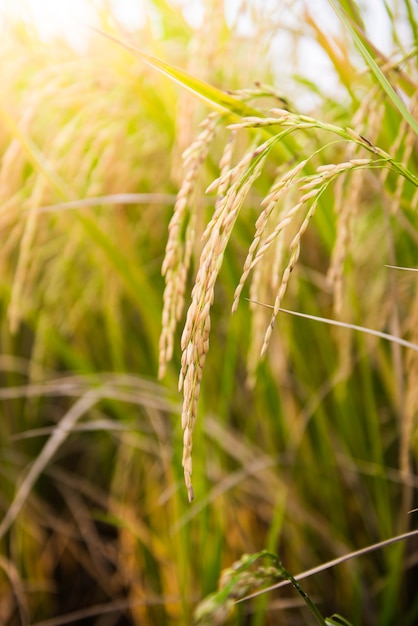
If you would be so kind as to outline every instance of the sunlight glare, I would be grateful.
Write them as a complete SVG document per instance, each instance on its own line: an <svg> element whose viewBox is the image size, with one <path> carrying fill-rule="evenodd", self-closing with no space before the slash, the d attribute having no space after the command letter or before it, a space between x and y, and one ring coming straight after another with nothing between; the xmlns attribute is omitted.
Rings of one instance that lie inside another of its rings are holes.
<svg viewBox="0 0 418 626"><path fill-rule="evenodd" d="M20 20L35 27L41 40L47 42L57 36L64 37L74 48L82 50L86 47L91 26L100 26L98 18L99 11L108 8L117 20L127 28L138 28L143 22L142 1L120 0L62 0L16 0L12 2L8 0L0 0L0 15L5 23L9 20Z"/></svg>

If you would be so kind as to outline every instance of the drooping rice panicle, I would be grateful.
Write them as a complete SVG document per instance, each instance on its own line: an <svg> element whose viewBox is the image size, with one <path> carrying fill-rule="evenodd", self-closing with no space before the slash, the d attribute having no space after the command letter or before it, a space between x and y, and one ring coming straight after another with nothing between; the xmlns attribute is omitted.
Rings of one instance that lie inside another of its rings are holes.
<svg viewBox="0 0 418 626"><path fill-rule="evenodd" d="M211 228L206 230L206 242L201 255L195 282L192 292L192 301L187 313L186 321L181 340L182 356L179 389L183 391L183 401L181 421L184 432L182 462L189 501L192 501L194 496L191 478L192 474L192 436L195 423L202 376L206 355L209 349L210 311L214 298L215 283L223 260L223 256L238 214L247 195L254 182L259 176L270 149L270 141L246 154L235 170L241 174L231 185L216 207L216 222L212 222Z"/></svg>
<svg viewBox="0 0 418 626"><path fill-rule="evenodd" d="M334 311L338 314L342 311L343 277L344 263L348 247L349 235L349 221L351 213L350 206L343 202L346 181L344 177L339 177L335 183L334 192L334 211L337 215L336 220L336 237L327 274L327 282L331 289L333 294L333 299Z"/></svg>
<svg viewBox="0 0 418 626"><path fill-rule="evenodd" d="M261 351L261 356L264 356L267 350L270 340L271 335L282 301L287 289L289 279L299 257L300 251L300 241L306 229L316 210L318 202L318 198L315 198L310 207L298 231L290 244L290 250L291 254L287 265L283 273L280 285L275 300L270 323L266 331Z"/></svg>
<svg viewBox="0 0 418 626"><path fill-rule="evenodd" d="M169 225L169 235L162 270L166 283L163 300L162 327L160 339L159 378L164 376L167 363L171 360L173 352L173 339L176 327L183 311L185 286L191 257L194 238L194 230L195 216L192 199L200 169L207 155L210 144L214 136L219 115L211 113L202 124L202 131L190 147L184 154L184 164L185 176L177 197L172 218Z"/></svg>
<svg viewBox="0 0 418 626"><path fill-rule="evenodd" d="M303 169L308 160L303 160L290 170L283 175L274 185L262 203L265 207L256 221L256 230L245 261L243 271L238 285L235 291L232 312L236 311L241 293L250 271L263 255L263 253L259 253L255 259L255 257L261 242L263 234L272 213L281 197L286 194L293 183L298 173ZM285 216L289 219L289 216Z"/></svg>
<svg viewBox="0 0 418 626"><path fill-rule="evenodd" d="M206 193L216 189L217 195L214 212L212 217L205 229L202 236L202 240L206 240L212 227L218 220L220 212L223 210L223 205L222 200L229 187L237 176L236 172L232 167L232 157L235 133L233 131L229 137L220 160L219 165L220 175L216 181L213 181L206 191Z"/></svg>
<svg viewBox="0 0 418 626"><path fill-rule="evenodd" d="M286 291L289 278L299 256L300 241L317 207L317 198L322 191L330 182L344 173L370 165L373 160L367 159L354 158L349 161L336 164L329 164L317 167L317 172L311 177L297 178L297 174L301 171L306 164L306 159L293 168L276 182L262 204L266 206L260 215L256 223L256 231L248 252L242 275L234 296L233 311L236 310L242 289L251 270L263 259L271 245L278 240L282 232L294 224L304 205L313 198L314 200L290 245L290 258L283 274L276 298L275 305L269 326L265 334L260 355L264 355L267 349L275 319L283 297ZM289 194L289 190L292 186L305 193L299 196L299 200L287 209L280 212L273 229L263 238L264 231L273 210L282 197ZM254 370L256 360L252 357L250 361L252 370ZM255 275L259 278L264 272L260 271ZM255 282L252 286L252 294L254 294ZM279 279L275 277L276 287Z"/></svg>
<svg viewBox="0 0 418 626"><path fill-rule="evenodd" d="M267 248L261 262L254 264L249 289L249 305L251 312L251 326L250 343L247 358L247 374L246 383L249 388L253 388L256 381L256 371L260 361L260 353L264 338L266 328L270 315L269 309L260 305L259 303L268 302L272 292L277 292L279 279L284 260L286 245L285 240L286 230L282 230L275 239L274 245ZM292 206L294 202L292 192L289 196L283 199L284 206L281 213L289 212L286 205ZM270 234L274 227L274 220L270 220L266 227L266 235ZM279 365L275 361L275 366Z"/></svg>
<svg viewBox="0 0 418 626"><path fill-rule="evenodd" d="M344 176L336 180L335 188L334 211L336 215L336 237L327 274L327 281L333 292L335 314L339 314L343 307L343 287L344 265L348 253L351 228L350 222L357 210L364 177L358 172L352 172L349 186ZM352 122L358 133L358 137L363 140L363 133L374 142L378 133L384 111L381 105L375 106L379 93L376 87L365 98L357 110ZM372 165L372 161L368 159L360 159L355 156L362 146L357 142L348 142L346 149L346 158L349 163L368 166Z"/></svg>

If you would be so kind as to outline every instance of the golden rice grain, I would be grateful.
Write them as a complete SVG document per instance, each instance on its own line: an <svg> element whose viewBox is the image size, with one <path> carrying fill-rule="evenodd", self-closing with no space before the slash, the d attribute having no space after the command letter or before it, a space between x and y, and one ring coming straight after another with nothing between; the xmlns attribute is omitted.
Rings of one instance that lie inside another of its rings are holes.
<svg viewBox="0 0 418 626"><path fill-rule="evenodd" d="M336 222L336 238L327 275L327 281L332 289L334 301L334 310L337 315L342 311L343 303L343 287L344 265L349 247L352 217L360 204L360 196L364 178L360 172L356 172L352 176L349 187L343 177L338 178L335 185L334 211L337 217ZM376 104L379 94L378 88L374 88L369 93L359 107L353 119L353 124L356 130L349 128L344 129L354 141L347 145L346 153L347 161L343 164L339 164L339 173L344 173L354 169L365 168L373 164L373 160L356 156L359 150L365 148L379 155L379 149L375 147L373 142L378 135L384 113L383 103Z"/></svg>
<svg viewBox="0 0 418 626"><path fill-rule="evenodd" d="M245 261L243 271L238 285L235 291L232 309L233 314L237 309L241 293L249 274L251 270L259 261L264 255L266 250L271 244L283 228L290 222L293 215L287 215L285 219L279 222L279 227L265 239L261 248L259 249L264 231L273 211L281 198L289 189L296 179L297 174L305 167L307 160L303 160L282 176L273 186L270 192L262 202L262 204L265 208L256 221L256 230Z"/></svg>
<svg viewBox="0 0 418 626"><path fill-rule="evenodd" d="M334 310L338 315L342 309L343 268L349 239L349 223L351 212L351 208L347 203L343 202L345 183L345 179L341 177L337 181L334 190L334 204L337 215L337 220L336 239L331 257L331 260L327 275L327 281L332 289L334 301Z"/></svg>
<svg viewBox="0 0 418 626"><path fill-rule="evenodd" d="M215 282L222 264L223 256L239 211L248 192L255 180L260 174L269 149L265 148L264 156L257 147L244 157L239 165L234 168L231 177L234 181L229 187L225 195L220 198L211 222L211 227L205 231L206 242L202 251L195 282L192 292L192 301L188 310L184 329L181 340L182 354L179 388L183 390L183 402L181 420L184 431L183 452L182 462L189 501L194 497L192 483L192 441L203 370L207 353L209 349L210 319L210 312L214 299ZM254 157L261 157L248 174L248 165Z"/></svg>
<svg viewBox="0 0 418 626"><path fill-rule="evenodd" d="M181 187L178 194L172 218L169 227L169 234L165 256L162 266L162 273L165 277L166 284L163 299L162 328L159 345L159 379L164 376L167 364L172 357L173 351L174 335L177 324L182 314L184 303L185 286L191 257L194 234L195 213L193 209L192 198L200 168L206 157L214 135L219 116L211 113L202 124L202 130L193 144L184 154L184 166L186 173Z"/></svg>
<svg viewBox="0 0 418 626"><path fill-rule="evenodd" d="M290 246L289 246L291 253L288 263L284 270L279 288L277 292L273 308L273 311L270 322L265 334L263 344L261 350L261 357L264 356L268 348L271 336L280 307L288 286L289 279L299 257L300 251L300 241L305 231L317 208L317 198L311 205L305 217L296 234L292 240Z"/></svg>

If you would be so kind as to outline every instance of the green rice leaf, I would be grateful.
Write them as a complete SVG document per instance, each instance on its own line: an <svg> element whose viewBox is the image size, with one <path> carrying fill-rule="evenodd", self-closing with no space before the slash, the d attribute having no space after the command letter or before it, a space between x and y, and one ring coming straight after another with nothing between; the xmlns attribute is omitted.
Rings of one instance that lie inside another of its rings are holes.
<svg viewBox="0 0 418 626"><path fill-rule="evenodd" d="M232 114L234 117L251 116L263 117L262 113L258 110L250 107L237 98L226 92L215 87L204 81L189 74L183 70L118 39L100 30L94 29L102 35L124 47L138 57L142 59L145 63L173 80L181 86L197 96L216 110L222 113Z"/></svg>
<svg viewBox="0 0 418 626"><path fill-rule="evenodd" d="M418 134L418 124L412 116L401 99L399 97L386 77L379 67L367 48L362 39L355 24L336 0L329 0L332 6L344 25L349 31L357 48L363 57L365 61L373 73L376 79L391 101L394 106L414 131Z"/></svg>

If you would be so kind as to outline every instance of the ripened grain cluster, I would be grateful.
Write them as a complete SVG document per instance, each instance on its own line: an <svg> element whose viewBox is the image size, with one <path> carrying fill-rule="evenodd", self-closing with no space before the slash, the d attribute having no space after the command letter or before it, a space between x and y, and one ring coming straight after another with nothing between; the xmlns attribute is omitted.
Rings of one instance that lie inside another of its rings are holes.
<svg viewBox="0 0 418 626"><path fill-rule="evenodd" d="M215 283L223 260L223 256L240 209L254 181L260 174L270 146L263 144L245 155L238 165L228 170L210 186L209 191L217 189L219 193L212 218L203 235L205 244L201 254L194 286L192 292L192 300L187 313L186 323L181 339L182 359L179 386L183 390L182 427L184 431L183 452L183 462L185 480L188 491L189 500L193 500L193 490L191 481L192 469L192 437L197 411L197 407L204 364L209 347L210 319L210 310L214 300ZM228 145L221 162L224 171L229 160L230 146ZM229 186L224 194L228 182Z"/></svg>
<svg viewBox="0 0 418 626"><path fill-rule="evenodd" d="M197 187L200 168L206 157L209 147L214 135L218 116L212 113L201 125L202 131L187 151L183 154L185 176L177 197L172 218L169 227L169 235L162 270L166 283L164 294L164 298L160 344L159 377L163 377L165 372L166 364L172 358L173 350L173 338L177 323L181 316L184 304L185 285L190 262L194 237L195 215L193 197Z"/></svg>
<svg viewBox="0 0 418 626"><path fill-rule="evenodd" d="M216 192L213 214L203 234L203 246L181 341L182 356L179 389L183 391L182 426L184 432L182 461L189 500L193 500L192 475L192 438L205 359L208 351L211 322L210 314L215 294L215 286L226 249L241 208L250 190L260 176L268 156L286 135L300 131L320 132L332 135L345 144L346 161L334 163L317 162L321 149L279 167L277 178L261 203L254 234L233 299L232 312L236 311L242 291L249 276L253 271L250 293L253 307L260 291L260 282L265 279L265 270L260 270L264 262L270 274L268 280L274 294L271 316L257 349L259 358L265 356L291 275L299 259L302 238L321 201L322 196L330 184L335 184L335 209L337 213L336 240L328 276L335 298L336 309L341 310L343 267L350 239L350 221L355 212L365 175L372 169L396 169L411 180L411 174L375 143L381 118L381 108L375 107L369 121L365 138L364 122L373 101L367 97L354 122L357 129L341 127L283 109L272 109L270 117L246 117L226 127L231 132L219 164L220 176L205 190L209 194ZM185 288L195 234L195 213L193 197L197 187L199 170L206 157L220 117L213 114L204 121L200 134L184 156L184 179L178 195L169 229L169 237L163 267L166 282L160 351L160 377L164 374L167 362L172 358L175 327L181 316L185 299ZM235 133L258 128L255 143L234 166L233 159ZM255 372L254 348L250 365L250 377ZM352 177L348 199L345 187L349 173ZM267 255L274 249L274 263ZM255 335L260 339L259 328Z"/></svg>

